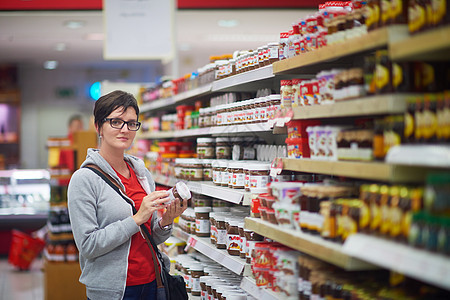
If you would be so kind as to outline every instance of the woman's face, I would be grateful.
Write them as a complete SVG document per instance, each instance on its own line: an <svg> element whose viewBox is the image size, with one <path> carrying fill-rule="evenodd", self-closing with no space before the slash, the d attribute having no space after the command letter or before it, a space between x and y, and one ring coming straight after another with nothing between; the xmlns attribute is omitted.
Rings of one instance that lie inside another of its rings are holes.
<svg viewBox="0 0 450 300"><path fill-rule="evenodd" d="M120 129L114 128L110 125L112 121L108 120L102 124L101 128L97 129L102 140L101 147L106 147L112 150L120 150L124 151L130 147L136 135L136 131L130 131L127 124L123 124L124 126ZM128 122L132 121L135 122L138 120L137 115L134 109L130 107L124 112L123 107L119 107L110 114L106 119L116 119Z"/></svg>

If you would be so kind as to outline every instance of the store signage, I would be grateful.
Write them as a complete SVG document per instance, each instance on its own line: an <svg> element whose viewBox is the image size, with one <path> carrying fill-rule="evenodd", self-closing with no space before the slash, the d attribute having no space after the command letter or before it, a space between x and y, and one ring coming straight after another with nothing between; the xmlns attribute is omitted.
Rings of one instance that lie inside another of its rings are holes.
<svg viewBox="0 0 450 300"><path fill-rule="evenodd" d="M105 28L104 51L103 55L105 60L134 60L157 59L172 59L174 52L174 0L106 0L103 6L103 13Z"/></svg>

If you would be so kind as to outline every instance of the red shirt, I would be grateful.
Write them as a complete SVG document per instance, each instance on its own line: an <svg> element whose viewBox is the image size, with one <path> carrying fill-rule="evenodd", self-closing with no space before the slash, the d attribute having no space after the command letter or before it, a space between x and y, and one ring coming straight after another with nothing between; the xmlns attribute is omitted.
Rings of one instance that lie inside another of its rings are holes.
<svg viewBox="0 0 450 300"><path fill-rule="evenodd" d="M155 280L155 274L154 265L151 252L147 244L140 231L133 235L132 238L130 250L128 258L128 268L126 285L129 286L145 284ZM126 178L116 171L117 174L124 185L127 196L134 201L136 209L139 210L142 200L147 194L140 184L134 171L127 165L131 175L129 179ZM151 219L145 224L151 234L150 223L151 225L151 220Z"/></svg>

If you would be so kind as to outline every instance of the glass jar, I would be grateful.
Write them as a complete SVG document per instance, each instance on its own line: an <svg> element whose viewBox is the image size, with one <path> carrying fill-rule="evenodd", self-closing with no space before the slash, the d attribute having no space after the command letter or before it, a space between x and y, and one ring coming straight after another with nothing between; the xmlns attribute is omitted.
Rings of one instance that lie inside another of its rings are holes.
<svg viewBox="0 0 450 300"><path fill-rule="evenodd" d="M293 97L292 81L290 80L281 80L280 84L281 86L280 90L281 98L281 107L284 108L288 108L292 107L292 95Z"/></svg>
<svg viewBox="0 0 450 300"><path fill-rule="evenodd" d="M217 159L230 159L231 157L231 150L230 139L226 137L217 137L215 141L216 148L215 149L215 154Z"/></svg>
<svg viewBox="0 0 450 300"><path fill-rule="evenodd" d="M193 264L190 266L191 282L191 292L192 296L200 296L201 294L202 289L200 285L200 278L205 275L204 274L204 267L200 264Z"/></svg>
<svg viewBox="0 0 450 300"><path fill-rule="evenodd" d="M240 220L232 219L226 219L227 225L228 223L227 234L227 251L229 255L235 256L239 256L240 254L240 238L238 229L239 221Z"/></svg>
<svg viewBox="0 0 450 300"><path fill-rule="evenodd" d="M215 219L217 231L217 235L216 246L219 249L227 249L227 232L225 220L225 215L220 213L215 213Z"/></svg>
<svg viewBox="0 0 450 300"><path fill-rule="evenodd" d="M206 181L212 181L213 179L213 173L212 164L212 160L207 159L203 159L202 161L203 173L203 180Z"/></svg>
<svg viewBox="0 0 450 300"><path fill-rule="evenodd" d="M197 138L197 157L201 159L211 159L215 158L215 139L213 138Z"/></svg>
<svg viewBox="0 0 450 300"><path fill-rule="evenodd" d="M268 44L268 53L269 51L268 60L269 64L271 64L279 60L279 43L277 42L273 42Z"/></svg>
<svg viewBox="0 0 450 300"><path fill-rule="evenodd" d="M250 183L250 192L255 193L266 193L268 189L267 190L267 185L270 181L269 175L270 171L270 163L256 163L252 164L248 164L248 166L250 178L249 177Z"/></svg>
<svg viewBox="0 0 450 300"><path fill-rule="evenodd" d="M212 210L211 207L195 207L194 209L195 213L196 227L195 232L197 236L202 237L210 237L210 232L211 226L210 221L209 214Z"/></svg>

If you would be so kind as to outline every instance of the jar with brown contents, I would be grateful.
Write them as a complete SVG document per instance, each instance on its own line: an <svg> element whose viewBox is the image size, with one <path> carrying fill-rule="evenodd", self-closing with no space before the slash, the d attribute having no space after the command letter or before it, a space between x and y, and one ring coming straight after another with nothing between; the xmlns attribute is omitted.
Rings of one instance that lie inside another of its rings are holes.
<svg viewBox="0 0 450 300"><path fill-rule="evenodd" d="M211 212L209 213L210 221L210 241L212 245L216 245L217 239L217 226L215 218L216 213L215 212Z"/></svg>
<svg viewBox="0 0 450 300"><path fill-rule="evenodd" d="M200 296L202 290L200 284L200 280L201 276L204 276L204 269L202 265L198 264L194 264L190 266L191 280L191 292L192 296Z"/></svg>
<svg viewBox="0 0 450 300"><path fill-rule="evenodd" d="M213 174L212 165L212 160L207 159L203 159L202 161L203 171L203 180L206 181L212 181L213 177L212 178Z"/></svg>
<svg viewBox="0 0 450 300"><path fill-rule="evenodd" d="M225 215L221 214L215 214L215 219L217 231L217 235L216 246L219 249L227 249L227 232L225 220Z"/></svg>
<svg viewBox="0 0 450 300"><path fill-rule="evenodd" d="M217 159L230 159L231 157L231 150L230 139L226 137L217 137L215 143L216 147L215 150L215 154Z"/></svg>
<svg viewBox="0 0 450 300"><path fill-rule="evenodd" d="M228 223L227 236L227 253L233 256L239 256L240 254L240 244L239 246L240 238L238 229L239 221L234 219L227 219Z"/></svg>
<svg viewBox="0 0 450 300"><path fill-rule="evenodd" d="M245 259L245 255L246 251L245 249L246 245L246 239L244 229L244 222L239 222L238 226L238 230L240 238L240 255L239 253L240 258Z"/></svg>
<svg viewBox="0 0 450 300"><path fill-rule="evenodd" d="M196 207L194 208L196 219L195 217L195 222L196 226L195 227L196 235L200 237L210 237L210 231L211 227L210 221L209 214L211 211L211 207Z"/></svg>
<svg viewBox="0 0 450 300"><path fill-rule="evenodd" d="M213 138L198 138L197 141L197 157L201 159L211 159L215 158L215 145L214 147L215 139Z"/></svg>

